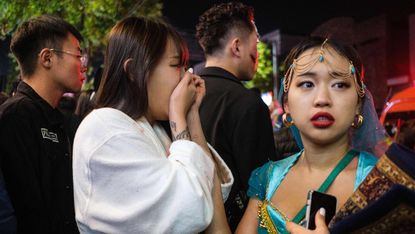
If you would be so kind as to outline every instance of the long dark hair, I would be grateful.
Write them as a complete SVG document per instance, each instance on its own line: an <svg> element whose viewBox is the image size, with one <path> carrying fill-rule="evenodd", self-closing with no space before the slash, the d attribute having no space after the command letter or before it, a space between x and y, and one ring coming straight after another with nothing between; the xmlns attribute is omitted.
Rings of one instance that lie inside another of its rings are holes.
<svg viewBox="0 0 415 234"><path fill-rule="evenodd" d="M141 18L143 17L128 17L117 23L109 33L108 44L105 57L103 74L100 85L97 92L96 107L111 107L120 110L128 115L133 119L137 119L145 114L148 108L148 103L147 84L150 73L156 66L163 55L169 38L174 42L181 58L181 65L186 65L188 58L188 49L182 37L168 24L160 20ZM124 64L128 59L132 59L128 64L127 71L124 70Z"/></svg>

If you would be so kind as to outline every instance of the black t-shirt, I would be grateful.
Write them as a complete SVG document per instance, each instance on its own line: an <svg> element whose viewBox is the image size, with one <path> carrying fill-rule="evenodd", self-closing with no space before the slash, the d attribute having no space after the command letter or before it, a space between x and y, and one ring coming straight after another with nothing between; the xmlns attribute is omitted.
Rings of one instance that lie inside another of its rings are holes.
<svg viewBox="0 0 415 234"><path fill-rule="evenodd" d="M0 108L0 164L7 190L15 212L17 223L17 232L22 233L78 233L75 221L72 176L71 140L68 136L63 116L58 110L53 108L44 100L26 83L22 82L18 85L17 94L5 102Z"/></svg>

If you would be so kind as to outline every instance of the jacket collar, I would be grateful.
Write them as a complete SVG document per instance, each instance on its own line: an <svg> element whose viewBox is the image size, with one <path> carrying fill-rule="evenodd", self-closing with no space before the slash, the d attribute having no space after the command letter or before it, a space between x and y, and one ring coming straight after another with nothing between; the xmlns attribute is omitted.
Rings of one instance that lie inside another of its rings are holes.
<svg viewBox="0 0 415 234"><path fill-rule="evenodd" d="M36 93L36 91L29 85L23 81L21 82L20 82L17 88L16 96L26 96L30 99L34 101L37 106L41 109L42 113L47 120L52 124L59 124L63 123L63 116L59 110L50 106L50 104Z"/></svg>
<svg viewBox="0 0 415 234"><path fill-rule="evenodd" d="M224 79L232 81L237 83L241 85L243 85L241 81L235 76L231 73L224 69L219 67L204 67L199 74L201 77L206 78L204 77L215 78Z"/></svg>

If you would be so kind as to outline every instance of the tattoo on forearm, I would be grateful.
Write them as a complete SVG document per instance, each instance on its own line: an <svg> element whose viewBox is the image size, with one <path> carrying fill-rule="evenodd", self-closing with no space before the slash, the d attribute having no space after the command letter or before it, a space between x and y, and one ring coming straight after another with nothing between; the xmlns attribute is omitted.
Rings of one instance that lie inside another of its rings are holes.
<svg viewBox="0 0 415 234"><path fill-rule="evenodd" d="M173 141L179 140L182 139L190 139L190 134L188 128L185 129L185 130L175 136L174 135L173 133Z"/></svg>
<svg viewBox="0 0 415 234"><path fill-rule="evenodd" d="M173 121L168 121L170 122L170 126L173 131L176 131L176 123Z"/></svg>

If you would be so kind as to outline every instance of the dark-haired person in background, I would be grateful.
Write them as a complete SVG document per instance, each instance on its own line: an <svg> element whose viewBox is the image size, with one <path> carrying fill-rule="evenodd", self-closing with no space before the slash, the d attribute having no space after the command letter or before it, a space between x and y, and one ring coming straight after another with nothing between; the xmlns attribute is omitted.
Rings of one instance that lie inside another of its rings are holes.
<svg viewBox="0 0 415 234"><path fill-rule="evenodd" d="M95 95L95 91L91 90L85 90L81 92L77 100L75 111L75 114L81 119L79 120L83 120L89 112L91 112L94 106L94 101L95 101L94 97Z"/></svg>
<svg viewBox="0 0 415 234"><path fill-rule="evenodd" d="M278 155L283 158L285 158L301 150L299 148L291 131L290 128L283 126L276 132L274 134L275 145L277 154Z"/></svg>
<svg viewBox="0 0 415 234"><path fill-rule="evenodd" d="M0 164L3 174L6 188L15 212L18 233L78 233L77 227L75 222L72 177L72 153L71 141L64 126L63 116L57 109L58 103L65 92L78 92L81 88L86 70L86 56L82 54L80 43L82 36L73 26L59 18L45 15L33 18L21 24L13 35L10 48L17 60L20 68L22 81L18 86L16 94L5 102L0 108Z"/></svg>
<svg viewBox="0 0 415 234"><path fill-rule="evenodd" d="M206 82L206 96L203 101L200 110L201 122L207 140L216 149L232 171L235 179L229 198L225 204L226 213L231 229L234 230L242 216L248 201L246 194L248 187L248 180L252 170L265 163L270 159L275 160L276 156L271 122L268 108L257 93L244 87L241 81L247 81L253 78L257 68L258 58L257 45L258 41L258 33L254 21L254 13L252 8L241 3L233 2L216 5L208 10L200 16L196 29L196 36L206 56L206 67L198 73Z"/></svg>
<svg viewBox="0 0 415 234"><path fill-rule="evenodd" d="M414 151L415 151L415 119L405 121L401 126L397 137L397 143L398 143L405 146Z"/></svg>

